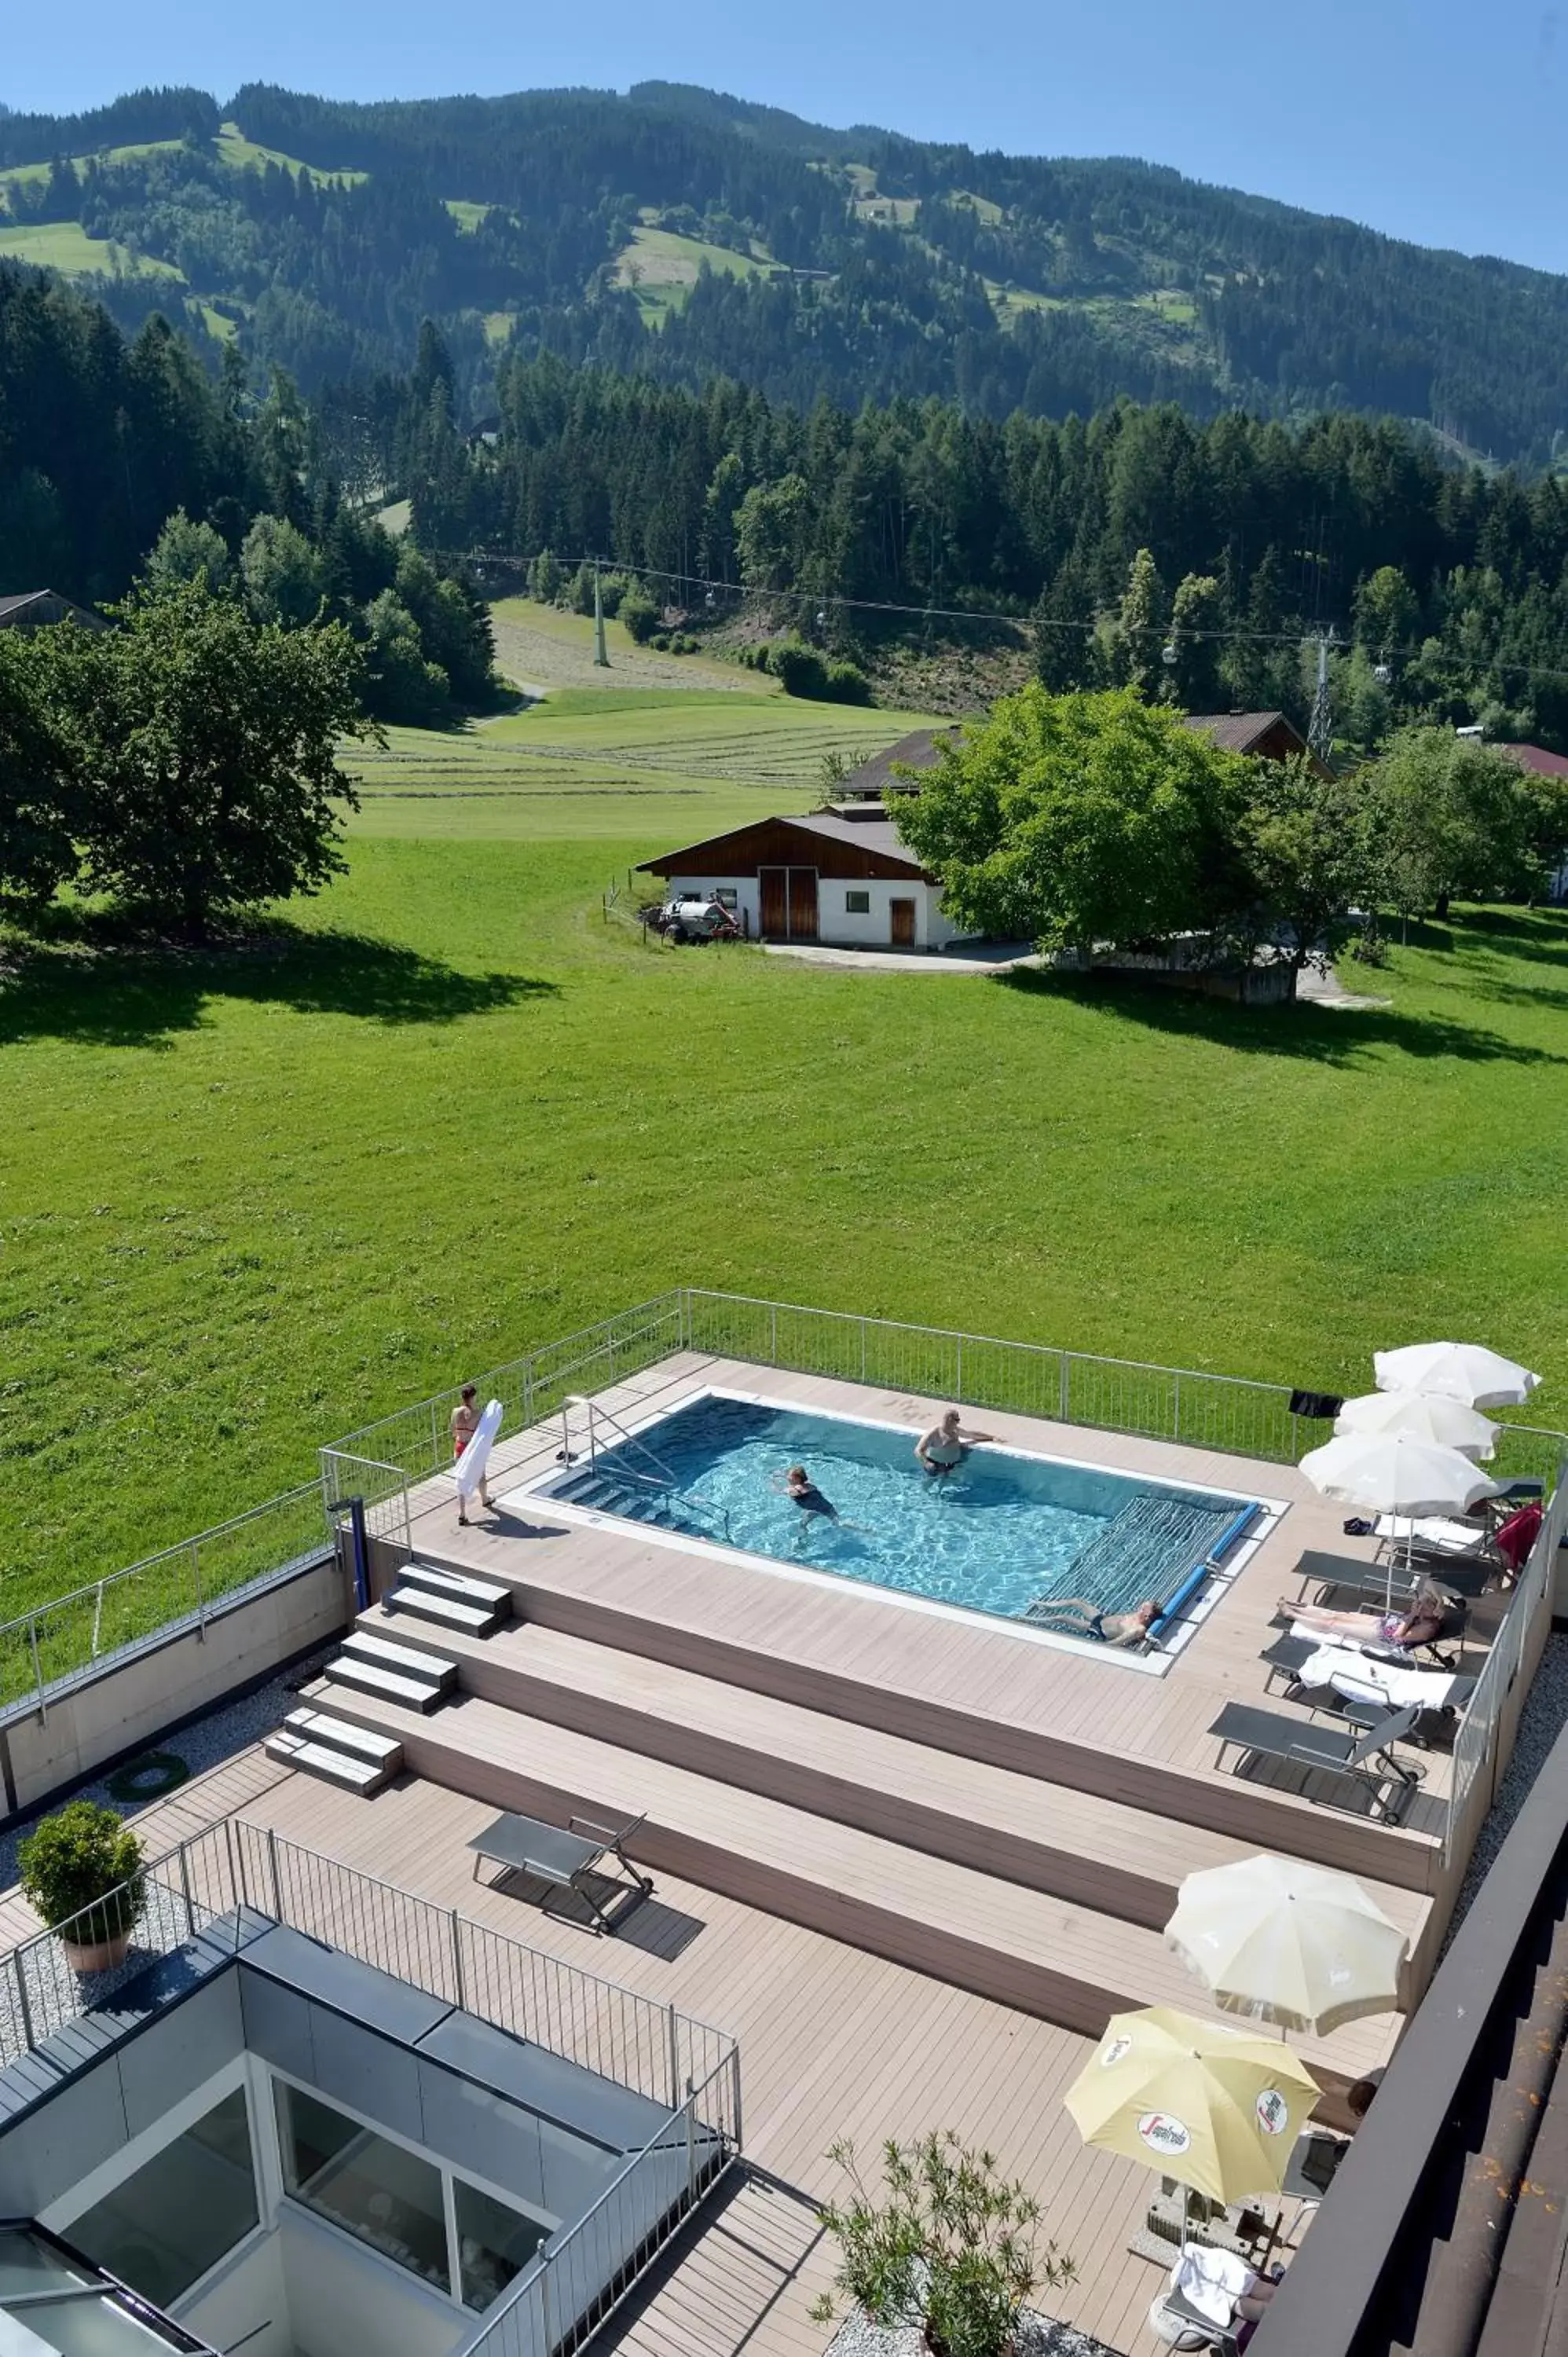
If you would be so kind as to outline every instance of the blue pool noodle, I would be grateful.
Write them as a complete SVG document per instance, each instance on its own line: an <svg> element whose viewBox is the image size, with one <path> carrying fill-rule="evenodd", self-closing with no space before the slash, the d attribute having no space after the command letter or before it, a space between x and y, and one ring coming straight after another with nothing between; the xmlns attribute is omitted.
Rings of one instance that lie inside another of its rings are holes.
<svg viewBox="0 0 1568 2357"><path fill-rule="evenodd" d="M1148 1634L1156 1636L1187 1600L1197 1592L1231 1546L1238 1543L1261 1510L1257 1501L1248 1503L1223 1533L1216 1544L1188 1574L1152 1623Z"/></svg>

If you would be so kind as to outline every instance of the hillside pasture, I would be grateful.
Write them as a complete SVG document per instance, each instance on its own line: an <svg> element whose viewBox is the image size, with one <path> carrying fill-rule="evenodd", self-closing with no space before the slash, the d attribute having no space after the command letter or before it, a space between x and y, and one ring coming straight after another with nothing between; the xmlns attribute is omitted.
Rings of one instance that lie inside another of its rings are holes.
<svg viewBox="0 0 1568 2357"><path fill-rule="evenodd" d="M370 177L366 172L346 168L323 169L277 150L255 143L247 138L236 123L223 123L212 145L218 161L234 169L262 168L270 164L283 167L296 178L305 177L325 185L349 187L360 184Z"/></svg>
<svg viewBox="0 0 1568 2357"><path fill-rule="evenodd" d="M70 221L24 226L0 219L0 256L57 270L69 276L91 274L157 278L184 285L184 274L172 264L159 259L134 253L113 242L90 238L78 221Z"/></svg>
<svg viewBox="0 0 1568 2357"><path fill-rule="evenodd" d="M680 951L649 942L632 919L627 871L652 854L768 810L807 806L824 749L888 741L918 717L711 692L683 698L623 678L488 726L354 749L365 805L349 825L348 877L235 948L199 952L70 935L0 958L0 1200L5 1258L0 1458L11 1468L0 1610L13 1613L309 1478L320 1442L617 1308L682 1281L1346 1392L1368 1385L1372 1348L1454 1331L1528 1359L1547 1379L1532 1420L1568 1422L1568 1340L1556 1310L1568 1169L1568 915L1464 909L1397 947L1369 985L1385 1005L1255 1011L1133 991L815 967L750 948Z"/></svg>

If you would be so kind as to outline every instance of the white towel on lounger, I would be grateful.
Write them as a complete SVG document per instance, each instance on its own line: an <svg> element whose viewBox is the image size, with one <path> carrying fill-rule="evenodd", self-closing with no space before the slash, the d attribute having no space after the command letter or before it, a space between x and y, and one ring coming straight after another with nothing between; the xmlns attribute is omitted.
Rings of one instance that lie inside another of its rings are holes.
<svg viewBox="0 0 1568 2357"><path fill-rule="evenodd" d="M1330 1686L1351 1701L1384 1703L1392 1710L1413 1705L1431 1709L1447 1708L1461 1680L1446 1673L1422 1669L1347 1647L1321 1643L1296 1674L1305 1686ZM1298 1633L1310 1638L1315 1632L1298 1627Z"/></svg>

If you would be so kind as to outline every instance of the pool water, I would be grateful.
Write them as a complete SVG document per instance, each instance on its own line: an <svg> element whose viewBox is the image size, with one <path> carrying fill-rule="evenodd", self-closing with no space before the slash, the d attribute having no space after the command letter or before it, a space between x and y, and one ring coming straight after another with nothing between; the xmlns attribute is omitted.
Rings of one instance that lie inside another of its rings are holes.
<svg viewBox="0 0 1568 2357"><path fill-rule="evenodd" d="M1054 1597L1081 1596L1103 1610L1127 1609L1151 1596L1165 1602L1215 1549L1230 1543L1258 1509L1245 1499L1155 1484L1068 1462L979 1448L951 1475L933 1480L913 1457L914 1432L709 1393L549 1484L550 1495L780 1561L983 1612L1022 1620ZM838 1520L802 1511L777 1485L797 1461L837 1511Z"/></svg>

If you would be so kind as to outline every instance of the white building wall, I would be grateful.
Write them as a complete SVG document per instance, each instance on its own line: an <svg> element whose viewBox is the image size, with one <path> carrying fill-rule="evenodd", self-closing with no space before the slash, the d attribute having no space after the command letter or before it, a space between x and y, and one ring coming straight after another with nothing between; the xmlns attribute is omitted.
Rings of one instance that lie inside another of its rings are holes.
<svg viewBox="0 0 1568 2357"><path fill-rule="evenodd" d="M818 939L825 945L887 949L892 943L892 901L911 899L915 903L916 947L937 950L961 935L942 914L940 888L916 879L818 877ZM758 878L693 874L671 877L666 888L666 899L698 898L734 894L736 913L754 941L760 933L760 889ZM851 912L846 905L847 895L865 894L870 904L866 912Z"/></svg>

